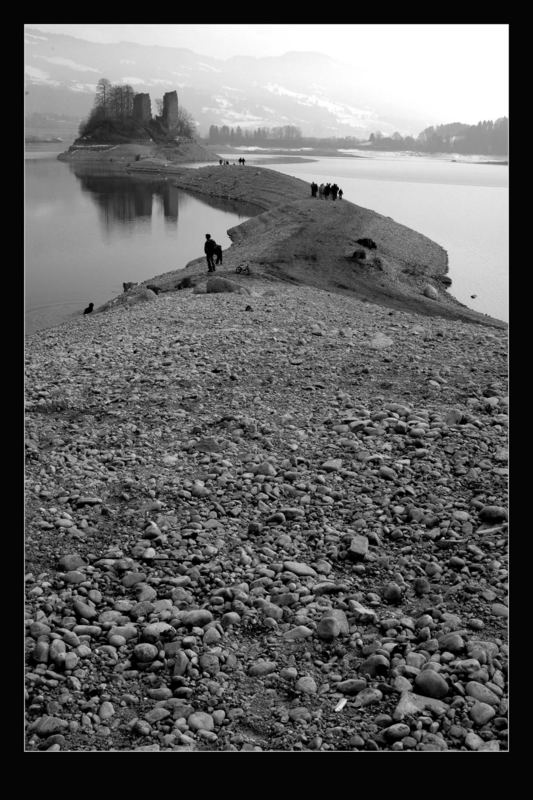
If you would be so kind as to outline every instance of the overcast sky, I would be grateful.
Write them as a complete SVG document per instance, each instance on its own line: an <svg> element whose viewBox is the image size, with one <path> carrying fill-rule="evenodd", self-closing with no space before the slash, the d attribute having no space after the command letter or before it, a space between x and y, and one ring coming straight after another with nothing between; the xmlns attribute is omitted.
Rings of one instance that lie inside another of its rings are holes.
<svg viewBox="0 0 533 800"><path fill-rule="evenodd" d="M493 119L508 115L508 24L502 24L253 24L183 24L26 24L27 27L49 32L61 33L100 43L125 42L187 48L199 54L225 59L235 55L274 56L290 51L314 51L323 53L345 64L360 77L364 73L363 83L380 99L392 98L408 109L451 122L459 121L471 124L483 119Z"/></svg>

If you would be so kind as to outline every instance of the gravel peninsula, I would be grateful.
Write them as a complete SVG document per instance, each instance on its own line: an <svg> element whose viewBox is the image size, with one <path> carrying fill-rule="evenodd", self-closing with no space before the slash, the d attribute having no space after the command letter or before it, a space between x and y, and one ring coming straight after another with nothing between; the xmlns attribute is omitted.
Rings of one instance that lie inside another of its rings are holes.
<svg viewBox="0 0 533 800"><path fill-rule="evenodd" d="M135 286L94 313L26 337L26 748L30 751L317 751L507 751L508 481L507 325L462 306L446 290L447 254L438 244L386 217L348 202L313 199L306 183L265 168L214 165L191 170L176 164L164 168L166 178L185 190L253 204L255 216L228 232L232 242L214 276L207 274L204 257ZM136 172L143 161L123 168Z"/></svg>

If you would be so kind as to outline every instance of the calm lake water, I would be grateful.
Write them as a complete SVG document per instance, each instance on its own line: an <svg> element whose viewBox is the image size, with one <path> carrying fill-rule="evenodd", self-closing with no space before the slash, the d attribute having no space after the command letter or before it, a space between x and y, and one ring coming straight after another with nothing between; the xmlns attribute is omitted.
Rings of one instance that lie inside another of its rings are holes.
<svg viewBox="0 0 533 800"><path fill-rule="evenodd" d="M231 243L225 231L249 218L246 207L225 201L201 200L171 186L171 181L75 175L69 164L57 161L57 151L65 149L65 145L41 146L26 153L25 242L26 333L50 327L76 315L91 301L97 306L121 293L124 281L143 281L161 273L184 267L187 262L203 254L204 233L209 232L226 249ZM452 294L469 307L508 321L508 166L461 162L400 154L365 153L366 158L320 157L311 162L273 164L267 156L245 154L248 165L266 160L265 166L307 181L336 182L343 188L345 199L375 210L428 236L448 250ZM237 154L225 155L233 163Z"/></svg>
<svg viewBox="0 0 533 800"><path fill-rule="evenodd" d="M184 267L189 261L202 255L206 231L225 249L231 245L226 230L249 219L240 204L199 199L177 189L164 180L74 175L69 164L57 161L57 152L48 153L41 148L26 159L25 182L25 330L27 334L56 325L77 315L92 301L96 307L122 292L122 282L146 280L159 274Z"/></svg>
<svg viewBox="0 0 533 800"><path fill-rule="evenodd" d="M398 153L366 153L361 158L319 157L312 163L281 164L265 163L269 168L312 182L335 182L343 189L344 198L358 205L372 209L431 238L447 251L449 261L450 293L467 306L505 321L509 320L509 277L508 166L481 163L476 160L452 161L453 156L416 156ZM259 163L272 157L254 154L245 155L247 164ZM225 156L230 160L239 157L234 154Z"/></svg>

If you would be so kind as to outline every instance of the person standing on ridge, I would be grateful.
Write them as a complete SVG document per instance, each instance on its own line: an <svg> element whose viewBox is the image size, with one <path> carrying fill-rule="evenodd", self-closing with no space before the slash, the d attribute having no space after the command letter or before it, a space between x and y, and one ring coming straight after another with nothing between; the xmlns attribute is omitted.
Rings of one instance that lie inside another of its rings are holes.
<svg viewBox="0 0 533 800"><path fill-rule="evenodd" d="M318 189L318 195L320 199L323 199L324 195L324 183L321 183Z"/></svg>
<svg viewBox="0 0 533 800"><path fill-rule="evenodd" d="M206 240L204 246L204 251L206 255L207 264L208 268L208 272L215 271L215 264L213 258L217 244L211 237L210 234L205 234Z"/></svg>
<svg viewBox="0 0 533 800"><path fill-rule="evenodd" d="M339 189L338 196L339 196L339 200L342 200L343 195L343 191L340 187Z"/></svg>
<svg viewBox="0 0 533 800"><path fill-rule="evenodd" d="M217 265L222 264L223 258L223 253L221 245L217 244L214 250L214 254L216 257L215 265Z"/></svg>

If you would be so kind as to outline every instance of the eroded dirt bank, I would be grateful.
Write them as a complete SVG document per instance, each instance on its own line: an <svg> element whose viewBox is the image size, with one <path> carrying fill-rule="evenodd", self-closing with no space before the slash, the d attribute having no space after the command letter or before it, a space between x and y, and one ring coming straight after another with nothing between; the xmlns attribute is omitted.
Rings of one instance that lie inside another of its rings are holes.
<svg viewBox="0 0 533 800"><path fill-rule="evenodd" d="M345 200L335 201L311 198L308 183L269 169L251 166L214 166L191 170L180 170L171 180L181 188L215 197L238 200L255 205L262 212L245 223L228 231L234 245L225 253L223 271L233 272L239 264L248 264L254 274L342 293L392 308L504 327L505 323L469 309L461 304L446 290L447 254L441 246L421 234L369 209L363 208ZM159 285L165 288L174 286L179 275L205 273L205 260L201 257L187 265L187 272L174 272L158 276ZM357 243L360 238L375 241L376 249L368 249ZM436 299L424 296L424 291L429 284L436 292ZM348 258L356 250L365 254L363 259Z"/></svg>

